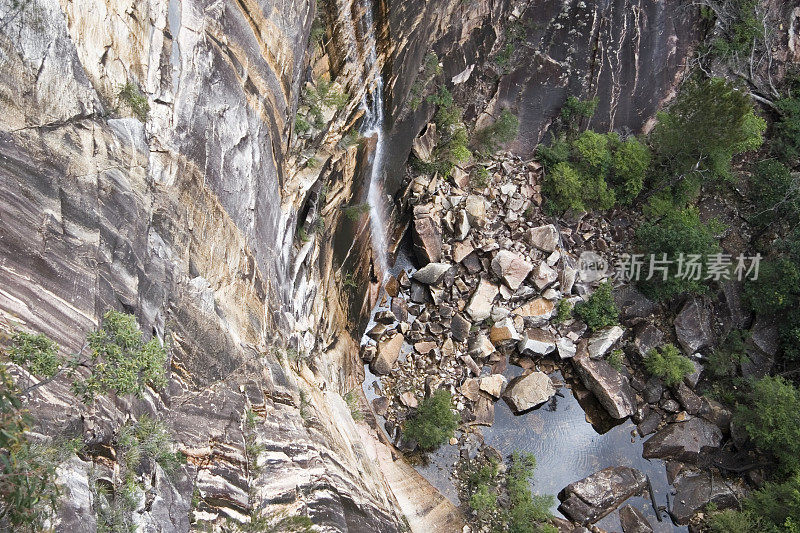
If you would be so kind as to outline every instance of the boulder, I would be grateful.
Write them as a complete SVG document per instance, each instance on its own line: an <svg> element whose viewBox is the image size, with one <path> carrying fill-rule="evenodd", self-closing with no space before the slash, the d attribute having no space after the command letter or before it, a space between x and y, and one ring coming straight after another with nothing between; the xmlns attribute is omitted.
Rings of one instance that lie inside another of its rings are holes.
<svg viewBox="0 0 800 533"><path fill-rule="evenodd" d="M545 320L550 318L554 310L554 301L543 298L538 298L527 303L513 311L514 315L536 319L540 319Z"/></svg>
<svg viewBox="0 0 800 533"><path fill-rule="evenodd" d="M636 410L635 394L626 376L617 371L603 359L595 360L590 358L584 340L578 348L578 354L572 360L577 373L588 390L592 392L601 404L614 419L621 419L633 415Z"/></svg>
<svg viewBox="0 0 800 533"><path fill-rule="evenodd" d="M620 312L620 321L627 322L639 318L646 318L652 316L657 313L659 305L648 299L638 290L634 284L628 284L613 290L613 296L616 304Z"/></svg>
<svg viewBox="0 0 800 533"><path fill-rule="evenodd" d="M480 395L479 393L480 389L480 380L477 378L467 378L464 382L459 388L459 390L464 397L471 401L476 401Z"/></svg>
<svg viewBox="0 0 800 533"><path fill-rule="evenodd" d="M398 279L394 276L389 276L389 277L384 286L386 292L389 296L394 298L398 296L400 291L400 285Z"/></svg>
<svg viewBox="0 0 800 533"><path fill-rule="evenodd" d="M479 396L473 408L473 420L471 420L470 425L475 425L492 426L494 422L494 404L492 400L484 396Z"/></svg>
<svg viewBox="0 0 800 533"><path fill-rule="evenodd" d="M558 510L574 522L584 525L594 523L611 512L627 499L644 491L646 487L646 477L640 471L629 467L620 466L603 469L579 481L573 483L564 488L558 497L562 502Z"/></svg>
<svg viewBox="0 0 800 533"><path fill-rule="evenodd" d="M458 242L454 243L452 253L453 259L456 263L460 263L462 261L474 251L474 247L467 241L462 242Z"/></svg>
<svg viewBox="0 0 800 533"><path fill-rule="evenodd" d="M664 333L653 325L647 324L636 326L634 341L634 345L642 358L646 357L651 350L662 345L664 340Z"/></svg>
<svg viewBox="0 0 800 533"><path fill-rule="evenodd" d="M469 220L465 210L461 209L457 211L455 218L454 231L454 237L456 241L464 241L468 237L470 229ZM469 252L461 257L467 256ZM459 259L455 261L461 261Z"/></svg>
<svg viewBox="0 0 800 533"><path fill-rule="evenodd" d="M501 250L495 256L491 263L491 269L510 289L515 290L524 282L533 267L524 257L517 253L506 250Z"/></svg>
<svg viewBox="0 0 800 533"><path fill-rule="evenodd" d="M493 374L493 375L481 378L479 388L494 398L500 398L501 395L507 383L507 379L501 374Z"/></svg>
<svg viewBox="0 0 800 533"><path fill-rule="evenodd" d="M594 333L590 338L588 342L588 348L589 356L594 359L601 359L608 351L622 336L624 332L623 328L619 326L609 326Z"/></svg>
<svg viewBox="0 0 800 533"><path fill-rule="evenodd" d="M451 265L447 263L432 262L413 273L412 278L413 279L427 285L435 284L439 282L447 271L450 269Z"/></svg>
<svg viewBox="0 0 800 533"><path fill-rule="evenodd" d="M533 283L540 292L555 282L558 277L558 273L543 261L533 270Z"/></svg>
<svg viewBox="0 0 800 533"><path fill-rule="evenodd" d="M471 195L466 198L465 204L465 208L469 224L473 227L482 227L486 225L487 208L485 199L483 197L475 195Z"/></svg>
<svg viewBox="0 0 800 533"><path fill-rule="evenodd" d="M414 246L414 251L417 258L423 265L433 262L437 262L441 260L442 254L442 235L439 226L428 214L424 214L417 216L415 211L415 216L412 225L412 235Z"/></svg>
<svg viewBox="0 0 800 533"><path fill-rule="evenodd" d="M402 323L408 321L408 308L406 300L402 296L398 296L393 298L392 299L390 308L395 317L396 317L397 321Z"/></svg>
<svg viewBox="0 0 800 533"><path fill-rule="evenodd" d="M468 347L469 353L475 357L481 358L490 356L495 350L494 346L489 338L485 334L481 333L471 339Z"/></svg>
<svg viewBox="0 0 800 533"><path fill-rule="evenodd" d="M372 404L374 413L379 416L385 416L388 410L389 405L389 401L386 397L380 396L372 400Z"/></svg>
<svg viewBox="0 0 800 533"><path fill-rule="evenodd" d="M678 402L681 404L686 412L691 415L695 415L699 413L703 406L703 402L701 398L682 381L678 386L674 388L673 393Z"/></svg>
<svg viewBox="0 0 800 533"><path fill-rule="evenodd" d="M711 327L711 311L705 300L699 297L691 297L685 302L674 322L677 339L686 354L691 355L695 353L700 349L709 346L713 341L713 335Z"/></svg>
<svg viewBox="0 0 800 533"><path fill-rule="evenodd" d="M719 427L701 418L692 418L683 422L669 424L644 443L642 457L649 458L673 459L688 462L696 463L702 454L719 448L722 440L722 433Z"/></svg>
<svg viewBox="0 0 800 533"><path fill-rule="evenodd" d="M738 485L728 482L723 482L718 475L714 476L706 471L698 472L684 469L675 479L673 484L676 491L673 501L671 512L676 521L682 525L688 524L693 515L706 507L711 502L719 509L738 507L739 502L744 496L744 492Z"/></svg>
<svg viewBox="0 0 800 533"><path fill-rule="evenodd" d="M462 314L458 313L451 318L451 336L454 341L458 342L462 342L467 339L472 325L471 322L464 318Z"/></svg>
<svg viewBox="0 0 800 533"><path fill-rule="evenodd" d="M414 393L410 391L407 391L400 394L400 402L405 406L411 408L417 408L418 404L418 401Z"/></svg>
<svg viewBox="0 0 800 533"><path fill-rule="evenodd" d="M549 331L541 329L531 329L526 331L518 343L517 348L520 354L531 357L534 356L542 356L550 353L556 350L556 344L554 335Z"/></svg>
<svg viewBox="0 0 800 533"><path fill-rule="evenodd" d="M576 355L577 347L575 343L570 339L566 337L562 337L556 340L556 347L558 351L559 355L562 360L571 358Z"/></svg>
<svg viewBox="0 0 800 533"><path fill-rule="evenodd" d="M526 235L526 238L529 243L537 248L546 252L551 252L557 249L559 241L559 235L558 231L554 225L550 224L530 229Z"/></svg>
<svg viewBox="0 0 800 533"><path fill-rule="evenodd" d="M623 533L653 533L654 530L642 512L638 509L630 505L625 505L619 510L620 523Z"/></svg>
<svg viewBox="0 0 800 533"><path fill-rule="evenodd" d="M422 162L430 162L432 152L436 145L437 136L436 133L436 123L429 123L426 128L423 134L415 138L412 143L412 151Z"/></svg>
<svg viewBox="0 0 800 533"><path fill-rule="evenodd" d="M467 308L467 313L471 316L473 320L480 322L488 318L491 314L492 303L499 291L498 287L485 279L481 279L471 299Z"/></svg>
<svg viewBox="0 0 800 533"><path fill-rule="evenodd" d="M509 406L516 414L533 408L546 402L557 392L550 377L546 373L535 371L529 374L517 377L511 380L502 396Z"/></svg>
<svg viewBox="0 0 800 533"><path fill-rule="evenodd" d="M404 336L398 333L388 338L383 340L378 343L376 356L371 365L372 372L377 375L387 375L392 369L398 360L404 341Z"/></svg>
<svg viewBox="0 0 800 533"><path fill-rule="evenodd" d="M490 328L489 335L491 341L495 346L505 341L512 340L519 340L519 335L516 330L513 321L508 317L496 323Z"/></svg>
<svg viewBox="0 0 800 533"><path fill-rule="evenodd" d="M768 374L774 365L779 341L777 329L776 325L763 317L759 316L756 320L752 327L750 339L746 346L747 360L741 363L742 374L746 377L761 378Z"/></svg>

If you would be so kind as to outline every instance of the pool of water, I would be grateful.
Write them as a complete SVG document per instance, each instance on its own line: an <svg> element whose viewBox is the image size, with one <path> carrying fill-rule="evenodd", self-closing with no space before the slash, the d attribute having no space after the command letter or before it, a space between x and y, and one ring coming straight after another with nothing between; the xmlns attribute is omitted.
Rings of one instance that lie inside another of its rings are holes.
<svg viewBox="0 0 800 533"><path fill-rule="evenodd" d="M581 393L581 404L576 396L579 386L567 384L553 401L538 408L520 415L514 415L503 399L495 403L494 426L481 428L485 442L507 456L516 451L533 453L538 463L530 485L534 493L555 495L570 483L582 479L603 468L614 466L629 466L637 469L650 477L658 505L667 505L667 494L671 492L663 462L659 460L647 460L642 457L642 443L631 420L610 423L602 408L591 397ZM441 492L456 505L460 504L452 478L453 467L459 459L459 449L455 446L445 445L429 455L426 464L418 464L414 467ZM666 514L662 512L663 522L658 522L649 497L645 491L645 497L632 497L626 502L642 511L657 533L688 532L687 528L673 525ZM374 388L379 379L365 366L364 392L370 401L378 396ZM410 275L414 269L408 254L401 251L394 266L388 270L395 276L404 268ZM620 531L618 514L613 512L595 524L606 531ZM510 379L522 373L522 368L510 365L504 375ZM379 305L385 294L382 289L378 304L372 314L387 307ZM559 503L556 498L552 510L556 516L563 516L556 510ZM551 375L557 381L563 381L558 371ZM591 414L591 423L587 418L587 412ZM369 329L375 322L370 318Z"/></svg>

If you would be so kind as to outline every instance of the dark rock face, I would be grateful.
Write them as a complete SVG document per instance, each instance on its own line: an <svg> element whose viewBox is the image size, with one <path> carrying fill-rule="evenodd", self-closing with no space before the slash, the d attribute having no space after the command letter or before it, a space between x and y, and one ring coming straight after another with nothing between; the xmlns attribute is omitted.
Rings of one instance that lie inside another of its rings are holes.
<svg viewBox="0 0 800 533"><path fill-rule="evenodd" d="M707 472L683 471L675 479L674 486L677 491L673 501L672 514L679 524L687 524L693 515L704 508L710 502L715 504L719 509L723 509L737 506L743 495L741 488Z"/></svg>
<svg viewBox="0 0 800 533"><path fill-rule="evenodd" d="M611 467L599 471L584 479L568 485L558 496L562 502L558 510L573 521L584 525L593 523L611 512L630 497L642 492L646 486L646 478L642 473L635 469L628 467Z"/></svg>
<svg viewBox="0 0 800 533"><path fill-rule="evenodd" d="M713 333L711 329L711 319L712 313L709 305L704 298L693 297L688 299L675 319L674 323L677 339L686 354L691 355L699 350L712 344L714 339Z"/></svg>
<svg viewBox="0 0 800 533"><path fill-rule="evenodd" d="M652 458L673 459L696 463L702 454L718 449L722 440L722 432L717 426L701 418L693 418L687 421L671 424L665 427L643 444L643 457Z"/></svg>

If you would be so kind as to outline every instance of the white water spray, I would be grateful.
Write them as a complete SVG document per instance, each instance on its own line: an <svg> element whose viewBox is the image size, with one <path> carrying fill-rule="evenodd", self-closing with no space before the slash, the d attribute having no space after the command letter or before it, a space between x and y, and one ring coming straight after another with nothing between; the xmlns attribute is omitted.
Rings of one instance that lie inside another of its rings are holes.
<svg viewBox="0 0 800 533"><path fill-rule="evenodd" d="M375 41L373 39L371 48L366 58L365 65L367 74L375 68L375 76L363 99L362 104L365 111L365 118L360 132L363 137L375 137L376 141L371 163L368 194L368 201L370 208L370 218L373 249L383 276L388 272L388 260L386 218L386 206L383 189L384 127L383 82L379 69L376 69L377 53ZM365 11L363 27L375 34L372 13L369 6Z"/></svg>

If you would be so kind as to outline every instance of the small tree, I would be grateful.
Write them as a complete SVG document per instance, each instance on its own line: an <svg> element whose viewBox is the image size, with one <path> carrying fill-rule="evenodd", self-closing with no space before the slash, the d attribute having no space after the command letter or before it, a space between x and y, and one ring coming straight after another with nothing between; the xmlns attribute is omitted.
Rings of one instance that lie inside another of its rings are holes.
<svg viewBox="0 0 800 533"><path fill-rule="evenodd" d="M775 457L783 472L787 473L800 471L800 391L787 380L779 376L767 376L753 383L752 392L748 395L748 400L740 405L735 414L735 421L744 428L757 447Z"/></svg>
<svg viewBox="0 0 800 533"><path fill-rule="evenodd" d="M59 346L45 335L41 334L34 334L18 331L12 335L12 344L9 354L11 361L20 366L26 367L30 372L36 376L50 378L58 372L63 363L63 359L59 357Z"/></svg>
<svg viewBox="0 0 800 533"><path fill-rule="evenodd" d="M422 401L413 417L407 422L404 431L404 438L417 442L421 449L427 451L432 450L445 443L454 435L454 431L458 426L459 416L451 411L451 393L445 389L439 389L430 396Z"/></svg>
<svg viewBox="0 0 800 533"><path fill-rule="evenodd" d="M671 344L667 344L659 348L650 351L644 360L645 367L649 373L662 379L668 386L676 386L681 383L684 377L695 371L694 365L692 364L691 360L681 354L675 346Z"/></svg>
<svg viewBox="0 0 800 533"><path fill-rule="evenodd" d="M577 302L574 308L575 312L580 318L584 320L591 330L595 331L604 327L617 324L619 316L619 311L613 298L612 291L612 286L610 282L606 281L599 285L595 291L586 302Z"/></svg>

